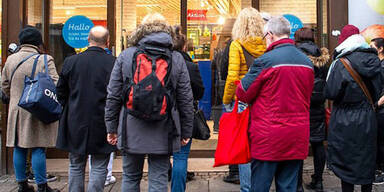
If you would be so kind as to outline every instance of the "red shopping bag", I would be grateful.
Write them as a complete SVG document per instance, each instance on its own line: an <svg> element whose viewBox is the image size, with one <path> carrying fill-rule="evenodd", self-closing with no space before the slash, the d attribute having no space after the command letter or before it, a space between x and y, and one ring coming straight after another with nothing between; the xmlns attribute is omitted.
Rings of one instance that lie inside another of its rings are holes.
<svg viewBox="0 0 384 192"><path fill-rule="evenodd" d="M226 165L237 164L242 164L250 162L251 158L250 151L248 136L249 110L249 106L242 112L238 114L238 100L236 100L234 108L232 112L223 114L220 120L219 127L219 132L217 148L215 154L215 162L214 167Z"/></svg>

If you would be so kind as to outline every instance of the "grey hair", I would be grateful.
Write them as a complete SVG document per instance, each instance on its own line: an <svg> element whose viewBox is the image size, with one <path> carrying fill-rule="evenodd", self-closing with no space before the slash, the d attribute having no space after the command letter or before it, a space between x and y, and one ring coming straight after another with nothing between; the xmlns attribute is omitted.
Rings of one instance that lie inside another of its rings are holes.
<svg viewBox="0 0 384 192"><path fill-rule="evenodd" d="M264 33L266 33L270 32L275 35L278 36L288 35L289 37L291 28L289 21L285 18L282 16L276 16L274 17L273 17L265 24L264 29Z"/></svg>

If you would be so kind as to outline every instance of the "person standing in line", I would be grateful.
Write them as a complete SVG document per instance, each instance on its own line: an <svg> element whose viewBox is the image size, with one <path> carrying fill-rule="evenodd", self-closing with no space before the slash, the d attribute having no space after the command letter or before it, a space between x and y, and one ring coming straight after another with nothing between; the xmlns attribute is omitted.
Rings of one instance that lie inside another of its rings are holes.
<svg viewBox="0 0 384 192"><path fill-rule="evenodd" d="M129 40L129 47L122 52L116 60L108 87L108 93L105 111L105 118L108 131L108 141L123 151L123 177L121 191L140 192L140 183L142 178L144 159L148 156L148 192L168 192L168 172L170 165L170 154L180 151L180 147L188 144L192 135L193 123L193 96L188 71L183 56L176 51L172 51L174 34L172 27L168 25L164 17L158 13L152 13L144 17L141 23L132 34ZM148 93L148 97L153 98L148 103L135 101L142 99L132 91L140 89L140 93ZM161 88L165 88L165 92L170 92L168 102L155 94ZM150 79L150 85L140 86L144 79ZM164 114L163 118L156 118L152 115ZM160 86L159 81L164 83L164 87ZM156 112L149 114L145 111ZM151 76L144 74L156 74ZM172 81L167 81L169 77Z"/></svg>
<svg viewBox="0 0 384 192"><path fill-rule="evenodd" d="M342 192L354 192L354 185L362 185L361 192L371 192L375 174L377 145L377 120L375 110L370 100L365 92L355 80L345 66L347 63L343 64L341 59L345 59L350 62L351 66L361 78L371 96L373 103L377 101L382 89L380 62L374 49L369 47L363 36L359 34L359 29L352 25L345 25L338 40L339 45L335 48L334 55L334 60L329 70L325 88L325 97L333 101L332 110L329 126L328 141L328 154L327 158L328 166L341 180Z"/></svg>
<svg viewBox="0 0 384 192"><path fill-rule="evenodd" d="M14 147L13 154L13 161L16 179L18 183L18 192L30 192L34 191L34 187L27 184L26 165L28 149L31 149L32 153L31 163L35 176L35 183L37 184L39 192L56 192L59 190L52 189L47 185L46 170L46 148L55 146L56 140L58 122L46 124L35 118L32 114L17 105L24 89L24 84L25 76L30 76L35 59L42 53L42 47L43 43L41 33L35 27L27 27L22 29L18 36L21 47L19 51L9 56L3 68L1 81L3 94L9 99L9 109L7 125L7 138L6 147ZM58 78L53 58L49 54L47 58L48 64L48 72L53 81L57 83ZM44 60L41 56L37 62L36 72L43 72L45 68Z"/></svg>
<svg viewBox="0 0 384 192"><path fill-rule="evenodd" d="M104 111L107 93L107 87L112 69L114 65L115 57L109 54L103 49L109 46L109 33L107 29L101 26L95 26L90 31L88 39L89 43L89 48L85 51L79 54L68 57L65 59L63 67L57 87L58 99L63 106L64 110L60 122L57 143L57 148L69 152L69 172L68 191L73 191L80 192L84 191L85 169L88 155L91 155L91 162L92 166L87 191L103 191L107 175L107 167L110 157L111 152L115 151L117 147L110 145L107 141L107 131L104 119Z"/></svg>
<svg viewBox="0 0 384 192"><path fill-rule="evenodd" d="M193 95L194 103L195 110L197 110L197 102L203 97L204 93L204 87L203 83L199 69L199 66L193 62L189 55L185 52L187 47L187 40L186 36L181 33L181 27L179 26L174 27L175 32L174 43L173 49L181 54L183 57L187 66L188 71ZM192 138L187 145L181 147L180 151L173 153L173 166L172 171L171 192L184 192L186 189L188 158L192 142Z"/></svg>
<svg viewBox="0 0 384 192"><path fill-rule="evenodd" d="M304 27L295 32L295 39L296 47L306 54L313 63L315 76L314 87L311 98L310 109L310 142L313 153L314 174L312 176L312 181L308 185L309 188L314 190L317 192L323 192L323 185L322 183L323 179L322 175L325 167L326 157L324 143L323 143L326 138L325 119L325 98L323 93L325 85L328 68L327 66L330 56L327 48L319 48L314 42L314 32L312 29ZM298 181L298 191L304 191L302 185L302 180L303 164L301 164Z"/></svg>
<svg viewBox="0 0 384 192"><path fill-rule="evenodd" d="M377 144L377 166L375 174L375 179L373 183L374 185L384 184L384 110L381 106L383 105L384 101L384 99L381 99L378 104L380 107L377 114L378 131ZM382 77L384 77L384 38L376 38L371 40L370 45L373 48L377 50L378 55L379 59L381 62L382 73ZM384 95L384 89L381 93L381 96Z"/></svg>
<svg viewBox="0 0 384 192"><path fill-rule="evenodd" d="M314 78L313 65L309 58L301 51L295 47L295 42L289 38L290 32L290 24L288 20L281 16L271 18L264 27L264 35L268 47L265 54L255 60L249 71L241 81L236 92L238 99L250 105L250 121L248 130L250 143L250 148L252 160L252 176L251 180L252 184L251 189L252 192L268 192L274 178L277 192L296 192L298 180L297 180L301 162L307 157L309 147L310 107L310 100L314 83Z"/></svg>
<svg viewBox="0 0 384 192"><path fill-rule="evenodd" d="M239 14L232 29L232 38L233 40L230 46L229 54L228 73L224 90L223 101L224 111L228 112L232 111L235 98L235 94L236 88L235 81L241 80L248 71L249 67L253 62L254 59L259 57L264 53L266 48L265 43L262 37L263 33L264 20L256 9L252 8L244 8ZM248 164L238 165L239 167L240 190L243 192L249 192L251 184L250 182L251 174L251 170L249 162ZM231 178L224 178L224 181L231 181ZM242 104L239 108L244 109L246 106Z"/></svg>

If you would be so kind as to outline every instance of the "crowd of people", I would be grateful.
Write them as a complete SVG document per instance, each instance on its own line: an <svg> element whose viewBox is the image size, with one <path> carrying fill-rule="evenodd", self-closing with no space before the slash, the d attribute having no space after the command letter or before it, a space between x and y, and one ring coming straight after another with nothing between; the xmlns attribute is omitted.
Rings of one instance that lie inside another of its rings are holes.
<svg viewBox="0 0 384 192"><path fill-rule="evenodd" d="M20 50L8 57L2 71L1 86L4 102L9 103L6 146L14 148L13 161L19 192L31 192L36 190L28 182L27 167L28 151L31 150L31 164L38 192L60 191L48 186L46 168L46 148L54 147L69 152L69 172L68 191L74 192L91 191L104 191L104 186L116 180L111 174L114 152L120 150L122 154L122 191L140 191L140 183L142 179L144 159L148 159L148 192L168 192L168 176L171 168L171 192L181 192L186 190L188 156L190 151L194 124L194 113L197 109L197 102L204 95L204 88L198 67L186 52L187 39L179 26L170 26L162 15L155 13L146 16L129 38L129 46L116 59L109 51L109 31L100 25L90 29L88 50L66 58L58 75L52 56L48 56L46 61L39 55L44 54L42 36L36 28L28 26L20 31L19 36ZM323 172L326 164L341 179L342 192L354 192L354 185L362 185L362 192L372 192L372 182L384 183L384 111L381 107L384 103L384 38L375 38L368 44L354 25L348 25L343 28L336 48L331 55L327 49L316 46L314 30L305 27L295 31L294 40L289 38L291 31L290 23L282 16L266 17L253 8L245 8L239 14L233 26L228 58L228 69L223 97L223 112L232 112L235 101L239 101L239 112L249 107L250 113L248 132L252 161L246 164L230 165L230 176L224 179L230 183L239 180L241 192L268 192L274 179L277 192L296 192L304 191L302 175L303 169L303 160L307 158L310 144L313 155L314 173L308 187L318 192L323 192ZM48 73L56 86L57 101L63 108L60 120L52 123L44 123L30 113L19 106L19 100L23 92L25 78L35 71ZM86 191L85 184L86 161L89 161L89 182ZM328 125L325 109L329 106L331 113ZM329 141L327 150L324 145L325 140ZM171 155L174 161L170 165ZM238 170L236 179L236 165Z"/></svg>

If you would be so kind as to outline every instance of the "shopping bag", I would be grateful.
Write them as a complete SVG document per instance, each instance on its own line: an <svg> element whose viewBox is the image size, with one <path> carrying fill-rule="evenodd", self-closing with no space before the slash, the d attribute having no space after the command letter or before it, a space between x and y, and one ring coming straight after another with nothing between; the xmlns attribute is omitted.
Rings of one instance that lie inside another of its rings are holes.
<svg viewBox="0 0 384 192"><path fill-rule="evenodd" d="M250 162L251 159L249 142L248 135L249 113L249 107L240 113L238 113L238 107L239 103L236 99L235 104L232 112L223 114L220 120L219 127L219 132L217 148L215 154L215 162L214 167L226 165L237 164L244 164Z"/></svg>

